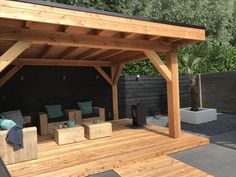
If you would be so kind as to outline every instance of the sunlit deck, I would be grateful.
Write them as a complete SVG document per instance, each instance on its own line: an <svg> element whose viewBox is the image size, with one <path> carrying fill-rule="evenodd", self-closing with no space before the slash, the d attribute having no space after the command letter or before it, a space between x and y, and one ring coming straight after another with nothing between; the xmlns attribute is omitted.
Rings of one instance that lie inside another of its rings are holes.
<svg viewBox="0 0 236 177"><path fill-rule="evenodd" d="M210 175L165 155L203 145L208 144L209 140L205 138L185 133L178 139L173 139L168 136L168 129L152 125L145 129L134 129L129 127L131 124L130 118L113 122L113 133L112 137L105 138L94 140L87 140L83 142L61 146L58 146L53 140L48 137L39 137L39 159L11 165L8 165L8 168L13 177L29 177L48 176L53 177L84 176L111 169L113 169L122 176L183 176L208 176Z"/></svg>

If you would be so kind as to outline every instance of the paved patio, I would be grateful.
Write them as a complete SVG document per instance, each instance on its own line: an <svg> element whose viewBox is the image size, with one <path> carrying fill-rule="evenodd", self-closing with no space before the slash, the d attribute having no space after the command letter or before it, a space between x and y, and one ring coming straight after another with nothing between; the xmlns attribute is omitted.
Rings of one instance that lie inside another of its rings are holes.
<svg viewBox="0 0 236 177"><path fill-rule="evenodd" d="M233 131L219 135L213 136L211 138L211 144L204 146L185 151L173 154L170 156L172 157L183 162L188 164L194 167L202 170L216 177L235 177L236 171L235 165L236 161L236 131Z"/></svg>

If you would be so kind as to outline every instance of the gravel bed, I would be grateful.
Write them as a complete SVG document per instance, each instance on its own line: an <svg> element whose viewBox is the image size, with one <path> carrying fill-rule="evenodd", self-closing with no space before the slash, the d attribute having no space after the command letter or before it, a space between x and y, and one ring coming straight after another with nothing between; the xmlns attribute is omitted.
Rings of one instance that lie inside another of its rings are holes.
<svg viewBox="0 0 236 177"><path fill-rule="evenodd" d="M207 137L216 135L224 133L231 131L236 130L236 115L234 114L218 114L217 116L217 120L209 122L196 125L197 124L191 124L183 122L181 122L181 129L185 131L197 134L204 136L208 136ZM153 124L160 125L158 126L168 127L168 120L167 116L155 116L155 118L153 117L147 117L147 122Z"/></svg>

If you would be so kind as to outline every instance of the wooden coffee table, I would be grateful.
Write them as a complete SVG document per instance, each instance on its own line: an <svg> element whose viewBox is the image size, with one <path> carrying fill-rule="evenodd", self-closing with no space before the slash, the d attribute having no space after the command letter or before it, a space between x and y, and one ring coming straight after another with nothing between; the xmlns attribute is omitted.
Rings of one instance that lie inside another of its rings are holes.
<svg viewBox="0 0 236 177"><path fill-rule="evenodd" d="M105 137L112 136L112 124L109 122L101 122L97 123L89 122L82 122L82 126L84 126L85 132L85 137L89 139L95 139Z"/></svg>
<svg viewBox="0 0 236 177"><path fill-rule="evenodd" d="M84 128L81 126L77 125L76 127L70 128L65 128L59 129L55 128L54 131L54 139L58 145L61 145L73 143L85 140L84 135Z"/></svg>

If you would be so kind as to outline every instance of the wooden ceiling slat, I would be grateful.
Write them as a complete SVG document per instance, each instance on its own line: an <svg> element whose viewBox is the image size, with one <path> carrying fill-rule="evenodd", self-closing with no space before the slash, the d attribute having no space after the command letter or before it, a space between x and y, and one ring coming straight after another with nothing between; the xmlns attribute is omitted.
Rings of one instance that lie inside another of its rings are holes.
<svg viewBox="0 0 236 177"><path fill-rule="evenodd" d="M112 64L117 65L122 64L126 64L130 62L138 61L143 60L147 58L145 54L142 52L138 52L140 53L136 53L134 54L123 58L117 59L113 61L112 60Z"/></svg>
<svg viewBox="0 0 236 177"><path fill-rule="evenodd" d="M79 48L76 47L69 47L65 50L63 50L65 51L61 53L58 57L60 59L65 59L73 52Z"/></svg>
<svg viewBox="0 0 236 177"><path fill-rule="evenodd" d="M95 52L100 50L101 49L90 48L92 49L87 49L87 50L80 54L75 58L77 58L81 60L82 60L90 55Z"/></svg>
<svg viewBox="0 0 236 177"><path fill-rule="evenodd" d="M111 66L111 62L109 61L97 61L79 60L71 60L53 59L43 59L23 58L18 58L11 64L16 65L21 65L38 66L72 66L70 67L77 66L90 66L95 67L93 66L109 67Z"/></svg>
<svg viewBox="0 0 236 177"><path fill-rule="evenodd" d="M52 46L48 45L44 45L46 46L42 49L42 51L39 56L39 58L43 59L44 58L46 57L50 50L51 50Z"/></svg>

